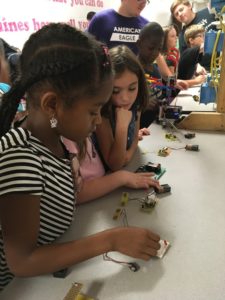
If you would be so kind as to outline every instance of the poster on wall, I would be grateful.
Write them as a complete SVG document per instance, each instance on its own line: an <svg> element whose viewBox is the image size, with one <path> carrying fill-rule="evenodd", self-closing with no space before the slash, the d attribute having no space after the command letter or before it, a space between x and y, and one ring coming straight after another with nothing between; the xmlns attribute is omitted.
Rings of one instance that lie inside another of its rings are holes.
<svg viewBox="0 0 225 300"><path fill-rule="evenodd" d="M112 1L108 0L18 0L2 0L3 4L0 14L0 37L2 38L10 44L21 49L22 49L24 43L28 38L30 34L36 31L45 25L51 22L64 22L83 31L87 29L88 25L87 14L90 10L95 12L115 6L115 0L112 6Z"/></svg>

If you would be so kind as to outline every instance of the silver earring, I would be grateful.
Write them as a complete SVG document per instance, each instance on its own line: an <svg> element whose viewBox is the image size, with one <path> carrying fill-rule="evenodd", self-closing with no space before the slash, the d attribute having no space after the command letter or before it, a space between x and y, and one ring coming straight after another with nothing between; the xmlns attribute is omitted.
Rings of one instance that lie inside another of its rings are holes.
<svg viewBox="0 0 225 300"><path fill-rule="evenodd" d="M50 120L50 124L51 128L56 128L57 126L58 121L57 120L55 117L52 117Z"/></svg>

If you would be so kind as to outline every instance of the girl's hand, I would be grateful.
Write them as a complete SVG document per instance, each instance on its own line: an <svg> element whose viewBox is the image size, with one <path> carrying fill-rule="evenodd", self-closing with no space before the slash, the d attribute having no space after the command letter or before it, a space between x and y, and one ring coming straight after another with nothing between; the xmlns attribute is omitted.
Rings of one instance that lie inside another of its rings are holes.
<svg viewBox="0 0 225 300"><path fill-rule="evenodd" d="M203 67L199 64L197 65L196 76L199 75L207 75L207 72L204 67Z"/></svg>
<svg viewBox="0 0 225 300"><path fill-rule="evenodd" d="M147 128L143 128L139 130L138 135L138 139L141 140L143 139L143 135L144 136L150 135L150 130Z"/></svg>
<svg viewBox="0 0 225 300"><path fill-rule="evenodd" d="M112 229L111 244L112 251L119 251L119 252L129 256L147 261L152 257L150 256L156 256L157 251L160 247L159 241L160 237L156 234L146 229L134 227L124 227L122 228L118 228Z"/></svg>
<svg viewBox="0 0 225 300"><path fill-rule="evenodd" d="M154 173L137 173L126 171L122 171L120 172L124 172L120 175L123 176L124 180L124 186L135 189L139 189L143 188L144 189L148 189L149 187L153 187L160 188L160 186L159 181L154 179L153 176L156 174Z"/></svg>
<svg viewBox="0 0 225 300"><path fill-rule="evenodd" d="M189 85L187 81L183 80L177 79L176 88L177 88L181 90L185 90L189 88Z"/></svg>
<svg viewBox="0 0 225 300"><path fill-rule="evenodd" d="M206 75L199 75L195 77L196 84L201 84L205 82L206 80Z"/></svg>
<svg viewBox="0 0 225 300"><path fill-rule="evenodd" d="M132 117L132 113L131 111L120 107L116 107L116 122L117 122L121 124L124 124L122 125L127 127L128 127L128 126L130 122Z"/></svg>

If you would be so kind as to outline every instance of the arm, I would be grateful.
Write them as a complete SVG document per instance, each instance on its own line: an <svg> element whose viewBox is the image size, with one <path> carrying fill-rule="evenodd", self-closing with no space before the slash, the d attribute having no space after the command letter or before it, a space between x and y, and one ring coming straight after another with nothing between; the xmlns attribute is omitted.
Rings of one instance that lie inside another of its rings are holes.
<svg viewBox="0 0 225 300"><path fill-rule="evenodd" d="M135 125L135 130L134 139L130 148L126 151L125 164L127 164L132 158L137 148L138 143L139 139L140 120L140 116L141 114L139 111L137 114L137 119Z"/></svg>
<svg viewBox="0 0 225 300"><path fill-rule="evenodd" d="M130 256L147 260L151 256L156 255L157 249L159 249L159 237L146 229L130 227L126 228L116 228L108 230L77 240L59 244L53 244L37 246L37 240L39 231L40 215L40 197L23 194L11 194L0 197L0 216L5 250L7 261L11 271L17 276L34 276L46 273L50 273L67 267L74 264L109 251L119 251Z"/></svg>
<svg viewBox="0 0 225 300"><path fill-rule="evenodd" d="M177 89L184 90L188 89L190 86L188 80L185 80L177 79L176 86Z"/></svg>
<svg viewBox="0 0 225 300"><path fill-rule="evenodd" d="M82 203L90 201L103 196L120 187L125 186L131 188L138 189L142 188L147 189L150 187L155 187L159 188L160 186L158 181L153 178L152 177L156 174L152 173L135 173L123 170L120 170L104 176L88 181L83 181L82 188L78 195L78 199L77 203L81 204Z"/></svg>
<svg viewBox="0 0 225 300"><path fill-rule="evenodd" d="M207 75L207 72L203 66L201 66L198 62L196 70L196 74L194 75Z"/></svg>
<svg viewBox="0 0 225 300"><path fill-rule="evenodd" d="M185 81L188 83L189 87L193 86L194 85L198 85L204 83L206 79L206 75L199 75L191 79Z"/></svg>
<svg viewBox="0 0 225 300"><path fill-rule="evenodd" d="M138 135L139 125L135 133L135 138L132 145L130 150L126 150L128 129L129 124L131 120L132 115L131 111L120 108L116 108L116 115L115 136L113 136L111 125L108 119L102 118L102 123L98 126L96 130L96 134L98 139L99 146L105 161L108 165L113 171L120 169L130 160L133 154L136 149L138 141Z"/></svg>
<svg viewBox="0 0 225 300"><path fill-rule="evenodd" d="M174 75L173 74L170 70L162 54L159 54L159 55L156 60L157 64L159 68L160 74L161 72L162 77L166 77Z"/></svg>
<svg viewBox="0 0 225 300"><path fill-rule="evenodd" d="M173 66L168 66L168 67L170 71L174 76L175 73L175 67Z"/></svg>

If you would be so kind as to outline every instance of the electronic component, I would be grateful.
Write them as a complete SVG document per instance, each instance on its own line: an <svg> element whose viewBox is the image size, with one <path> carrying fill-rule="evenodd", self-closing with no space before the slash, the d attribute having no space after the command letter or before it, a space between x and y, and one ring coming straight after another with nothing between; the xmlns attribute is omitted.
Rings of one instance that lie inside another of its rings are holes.
<svg viewBox="0 0 225 300"><path fill-rule="evenodd" d="M177 140L177 136L172 133L166 133L165 136L165 138L171 141L176 141Z"/></svg>
<svg viewBox="0 0 225 300"><path fill-rule="evenodd" d="M161 169L159 173L154 176L154 179L159 180L166 171L166 169L162 167L161 168Z"/></svg>
<svg viewBox="0 0 225 300"><path fill-rule="evenodd" d="M120 217L122 212L122 208L117 208L113 215L113 219L116 220Z"/></svg>
<svg viewBox="0 0 225 300"><path fill-rule="evenodd" d="M158 154L160 156L165 157L169 155L171 151L168 147L164 147L161 149L159 149Z"/></svg>
<svg viewBox="0 0 225 300"><path fill-rule="evenodd" d="M66 269L62 269L53 273L53 276L57 278L65 278L67 276L68 272L68 268L64 268Z"/></svg>
<svg viewBox="0 0 225 300"><path fill-rule="evenodd" d="M162 258L168 249L170 245L170 243L166 240L160 240L159 242L161 247L160 248L157 252L157 255L156 256L160 258Z"/></svg>
<svg viewBox="0 0 225 300"><path fill-rule="evenodd" d="M130 262L128 263L127 263L129 268L130 268L131 271L136 272L140 269L140 266L135 262Z"/></svg>
<svg viewBox="0 0 225 300"><path fill-rule="evenodd" d="M117 208L113 215L113 218L114 220L121 219L123 223L123 226L129 226L128 223L127 215L126 212L125 208Z"/></svg>
<svg viewBox="0 0 225 300"><path fill-rule="evenodd" d="M185 136L184 137L188 139L191 139L195 137L195 133L187 133L183 135Z"/></svg>
<svg viewBox="0 0 225 300"><path fill-rule="evenodd" d="M199 151L199 145L195 145L189 144L185 146L185 149L191 151Z"/></svg>
<svg viewBox="0 0 225 300"><path fill-rule="evenodd" d="M123 192L121 197L121 201L120 202L121 206L125 206L127 203L129 199L129 194L127 192Z"/></svg>
<svg viewBox="0 0 225 300"><path fill-rule="evenodd" d="M64 298L63 300L94 300L94 298L87 296L82 293L80 293L81 290L83 286L83 284L75 282L70 289L67 294Z"/></svg>
<svg viewBox="0 0 225 300"><path fill-rule="evenodd" d="M63 300L75 300L79 293L83 285L83 284L75 282L72 286Z"/></svg>
<svg viewBox="0 0 225 300"><path fill-rule="evenodd" d="M141 202L141 210L147 212L151 212L152 210L155 206L157 202L156 194L155 191L153 191L148 194L147 195Z"/></svg>
<svg viewBox="0 0 225 300"><path fill-rule="evenodd" d="M153 172L157 174L159 174L161 171L161 164L157 163L159 164L153 164L155 163L148 162L148 163L139 167L135 172Z"/></svg>
<svg viewBox="0 0 225 300"><path fill-rule="evenodd" d="M167 106L164 113L165 113L165 118L168 119L179 119L180 116L182 111L182 106L173 106L169 105L171 106Z"/></svg>
<svg viewBox="0 0 225 300"><path fill-rule="evenodd" d="M155 187L154 189L157 194L161 194L171 192L171 187L167 184L163 184L159 187L161 188L157 188Z"/></svg>
<svg viewBox="0 0 225 300"><path fill-rule="evenodd" d="M193 99L195 102L199 102L200 98L198 95L193 95Z"/></svg>

